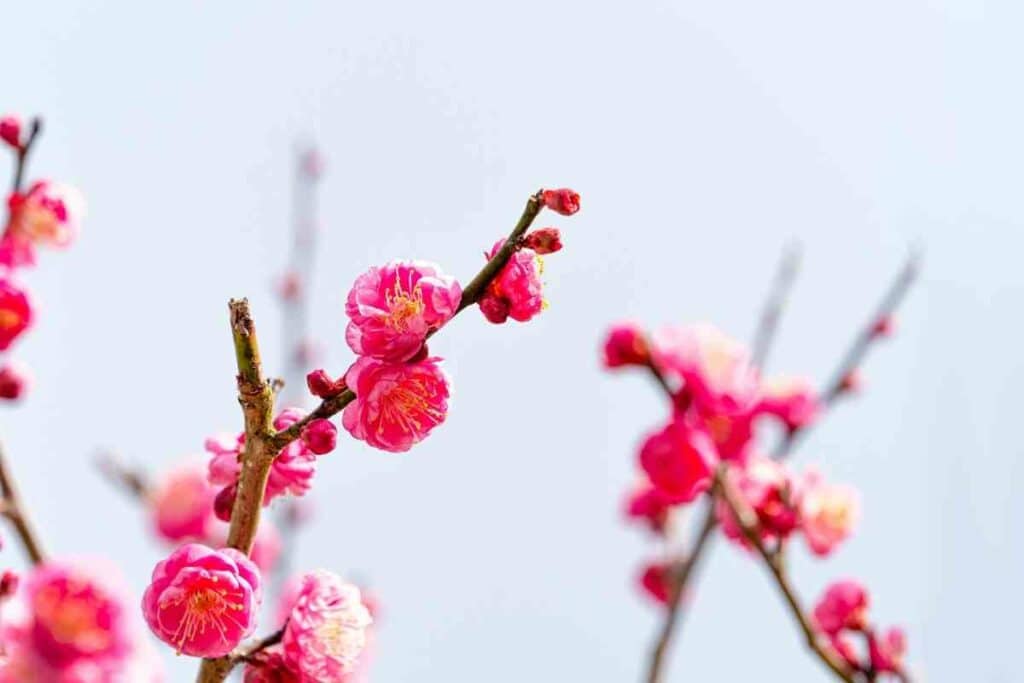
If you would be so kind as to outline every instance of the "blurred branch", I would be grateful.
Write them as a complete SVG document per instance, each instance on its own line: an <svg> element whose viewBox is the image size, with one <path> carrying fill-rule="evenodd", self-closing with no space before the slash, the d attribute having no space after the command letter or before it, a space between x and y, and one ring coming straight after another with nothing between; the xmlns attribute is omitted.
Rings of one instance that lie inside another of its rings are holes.
<svg viewBox="0 0 1024 683"><path fill-rule="evenodd" d="M779 263L776 275L762 310L752 346L752 361L755 367L762 369L775 337L779 320L784 309L800 266L801 252L799 244L793 243L785 248Z"/></svg>
<svg viewBox="0 0 1024 683"><path fill-rule="evenodd" d="M148 477L139 469L130 467L114 453L106 452L99 454L96 458L97 467L107 480L116 486L124 490L136 498L144 499L148 497L149 489Z"/></svg>
<svg viewBox="0 0 1024 683"><path fill-rule="evenodd" d="M17 193L21 191L23 185L25 172L27 165L28 159L39 134L42 132L42 119L38 117L34 117L31 121L28 138L17 150L16 155L15 172L13 177L12 188L12 193Z"/></svg>
<svg viewBox="0 0 1024 683"><path fill-rule="evenodd" d="M854 673L831 651L822 647L817 634L801 606L785 572L782 551L773 552L767 548L761 538L758 530L759 524L755 513L737 493L727 474L728 465L721 464L716 471L713 492L726 503L747 541L755 548L768 569L805 637L808 647L839 679L851 683L855 682Z"/></svg>
<svg viewBox="0 0 1024 683"><path fill-rule="evenodd" d="M3 499L3 513L13 525L20 540L29 558L33 564L38 565L45 561L46 556L18 489L3 448L0 446L0 493Z"/></svg>

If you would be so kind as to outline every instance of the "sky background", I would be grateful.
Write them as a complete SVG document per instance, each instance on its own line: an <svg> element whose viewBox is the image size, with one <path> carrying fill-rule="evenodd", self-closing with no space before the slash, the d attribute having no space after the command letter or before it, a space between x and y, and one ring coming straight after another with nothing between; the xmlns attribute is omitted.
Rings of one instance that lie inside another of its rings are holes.
<svg viewBox="0 0 1024 683"><path fill-rule="evenodd" d="M321 188L322 250L314 278L314 326L331 370L340 373L352 359L343 337L345 294L363 269L398 256L433 260L466 281L482 263L481 252L512 227L528 194L541 186L571 185L583 194L583 210L571 219L543 217L564 230L566 249L547 260L548 311L527 325L492 326L470 309L430 346L446 360L457 394L447 424L405 456L377 452L349 439L320 465L313 494L319 513L299 542L298 567L327 567L369 580L385 605L374 682L638 681L660 615L633 587L638 566L657 552L651 540L619 518L640 438L666 417L660 397L644 376L602 374L596 348L608 323L628 316L650 324L707 320L748 340L782 247L794 238L803 245L804 263L768 369L825 379L914 243L925 247L924 273L900 315L898 335L870 357L863 395L838 407L802 445L796 459L861 487L864 511L860 532L828 561L794 548L793 579L809 604L832 578L859 577L871 587L875 621L908 628L912 667L930 680L1013 681L1017 635L1022 593L1020 387L1024 383L1020 189L1024 110L1020 89L1022 4L1008 1L806 2L447 2L145 3L92 1L14 3L4 9L0 109L43 114L48 124L29 173L80 185L91 208L79 242L67 253L47 253L27 280L41 308L36 327L13 351L36 371L37 386L23 406L0 412L0 433L50 549L62 555L105 554L115 559L138 592L161 554L135 504L96 475L92 454L107 447L155 471L200 450L205 435L240 429L226 303L230 297L250 297L270 374L281 354L279 310L270 285L286 258L293 146L297 139L316 139L329 163ZM718 543L699 584L667 680L824 680L763 570L736 549ZM194 662L168 656L172 680L191 680Z"/></svg>

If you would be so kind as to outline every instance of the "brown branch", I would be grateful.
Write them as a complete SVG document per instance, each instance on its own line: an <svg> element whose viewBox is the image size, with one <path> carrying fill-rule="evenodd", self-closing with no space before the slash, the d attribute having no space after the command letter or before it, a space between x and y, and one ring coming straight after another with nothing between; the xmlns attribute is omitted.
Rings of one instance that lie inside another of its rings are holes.
<svg viewBox="0 0 1024 683"><path fill-rule="evenodd" d="M791 612L804 635L808 647L839 679L851 683L855 683L854 672L831 651L822 646L818 635L803 609L786 575L781 551L773 552L766 547L759 534L756 514L736 492L727 475L728 465L723 464L716 471L714 482L714 493L726 503L746 539L756 550L771 573Z"/></svg>
<svg viewBox="0 0 1024 683"><path fill-rule="evenodd" d="M287 623L274 632L265 637L239 649L232 653L229 657L235 664L242 662L253 662L256 655L282 641Z"/></svg>
<svg viewBox="0 0 1024 683"><path fill-rule="evenodd" d="M12 523L31 562L36 565L42 564L45 560L46 556L19 492L5 455L4 450L0 447L0 492L3 498L5 515Z"/></svg>
<svg viewBox="0 0 1024 683"><path fill-rule="evenodd" d="M22 189L27 162L35 142L42 129L42 119L38 117L34 117L31 122L30 127L29 134L24 144L19 147L16 153L15 171L12 183L12 192L18 193Z"/></svg>
<svg viewBox="0 0 1024 683"><path fill-rule="evenodd" d="M149 496L150 487L147 477L141 470L128 466L115 453L100 453L95 460L98 468L108 481L123 489L136 498L145 499Z"/></svg>
<svg viewBox="0 0 1024 683"><path fill-rule="evenodd" d="M849 348L823 390L820 399L824 410L830 409L843 392L845 380L860 367L868 352L877 338L876 326L879 321L893 314L902 302L918 274L920 263L920 253L914 249L888 288L872 315L859 330ZM808 429L804 429L787 432L772 455L777 459L785 459Z"/></svg>

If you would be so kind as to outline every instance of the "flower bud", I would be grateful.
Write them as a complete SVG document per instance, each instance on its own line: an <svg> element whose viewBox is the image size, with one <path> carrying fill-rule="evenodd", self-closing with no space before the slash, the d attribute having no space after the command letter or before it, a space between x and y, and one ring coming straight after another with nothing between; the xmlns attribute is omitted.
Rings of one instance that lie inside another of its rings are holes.
<svg viewBox="0 0 1024 683"><path fill-rule="evenodd" d="M0 117L0 139L16 150L21 148L21 138L22 122L17 116L11 115Z"/></svg>
<svg viewBox="0 0 1024 683"><path fill-rule="evenodd" d="M11 570L5 570L0 578L0 600L11 597L17 590L20 580L18 574Z"/></svg>
<svg viewBox="0 0 1024 683"><path fill-rule="evenodd" d="M650 357L649 346L644 331L638 324L631 322L621 322L613 325L608 331L603 349L603 363L606 368L614 368L626 366L646 365L650 363Z"/></svg>
<svg viewBox="0 0 1024 683"><path fill-rule="evenodd" d="M302 431L301 438L312 452L318 455L323 455L329 453L334 450L337 444L337 429L329 420L323 419L314 419Z"/></svg>
<svg viewBox="0 0 1024 683"><path fill-rule="evenodd" d="M561 188L559 189L542 191L542 200L546 208L554 211L560 214L568 216L577 212L580 207L580 195L576 192L567 188Z"/></svg>
<svg viewBox="0 0 1024 683"><path fill-rule="evenodd" d="M31 382L30 375L25 368L16 363L10 363L0 368L0 399L12 400L16 400L22 397L28 389Z"/></svg>
<svg viewBox="0 0 1024 683"><path fill-rule="evenodd" d="M306 378L308 388L312 394L322 399L331 398L342 392L345 388L345 384L343 378L333 381L324 369L316 369L309 373Z"/></svg>
<svg viewBox="0 0 1024 683"><path fill-rule="evenodd" d="M510 309L509 303L504 299L492 296L485 295L479 302L479 306L487 320L493 323L498 324L504 323L508 317Z"/></svg>
<svg viewBox="0 0 1024 683"><path fill-rule="evenodd" d="M560 236L560 232L557 228L551 227L547 227L532 232L526 236L523 242L524 247L533 251L538 254L543 255L554 253L562 249L563 245Z"/></svg>
<svg viewBox="0 0 1024 683"><path fill-rule="evenodd" d="M230 522L233 508L237 495L237 483L224 487L216 496L214 500L214 511L217 518L225 522Z"/></svg>

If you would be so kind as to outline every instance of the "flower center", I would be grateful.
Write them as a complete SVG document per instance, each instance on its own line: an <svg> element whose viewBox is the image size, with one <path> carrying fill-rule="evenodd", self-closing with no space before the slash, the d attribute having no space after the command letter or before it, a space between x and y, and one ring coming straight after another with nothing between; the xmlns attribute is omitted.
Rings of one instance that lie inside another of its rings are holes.
<svg viewBox="0 0 1024 683"><path fill-rule="evenodd" d="M13 311L6 309L0 310L0 329L11 329L16 327L20 324L22 319L21 316Z"/></svg>
<svg viewBox="0 0 1024 683"><path fill-rule="evenodd" d="M98 624L97 604L86 596L61 596L56 589L46 589L37 596L35 603L36 619L43 624L57 642L71 645L83 651L97 652L105 649L110 644L110 637Z"/></svg>
<svg viewBox="0 0 1024 683"><path fill-rule="evenodd" d="M215 630L223 639L227 639L225 622L233 619L232 612L244 610L242 606L231 602L227 599L228 591L211 587L203 587L193 591L185 597L177 599L163 606L177 605L185 601L185 612L171 641L181 650L185 643L206 632L208 628Z"/></svg>
<svg viewBox="0 0 1024 683"><path fill-rule="evenodd" d="M444 416L442 412L430 404L428 398L433 392L422 379L408 379L390 389L384 396L381 402L381 412L386 421L397 424L405 433L418 432L424 428L424 417L440 423Z"/></svg>
<svg viewBox="0 0 1024 683"><path fill-rule="evenodd" d="M385 297L389 312L386 319L388 325L393 329L403 331L409 327L409 321L421 315L425 307L422 291L418 284L409 292L405 291L401 282L397 282L393 290L387 293Z"/></svg>

